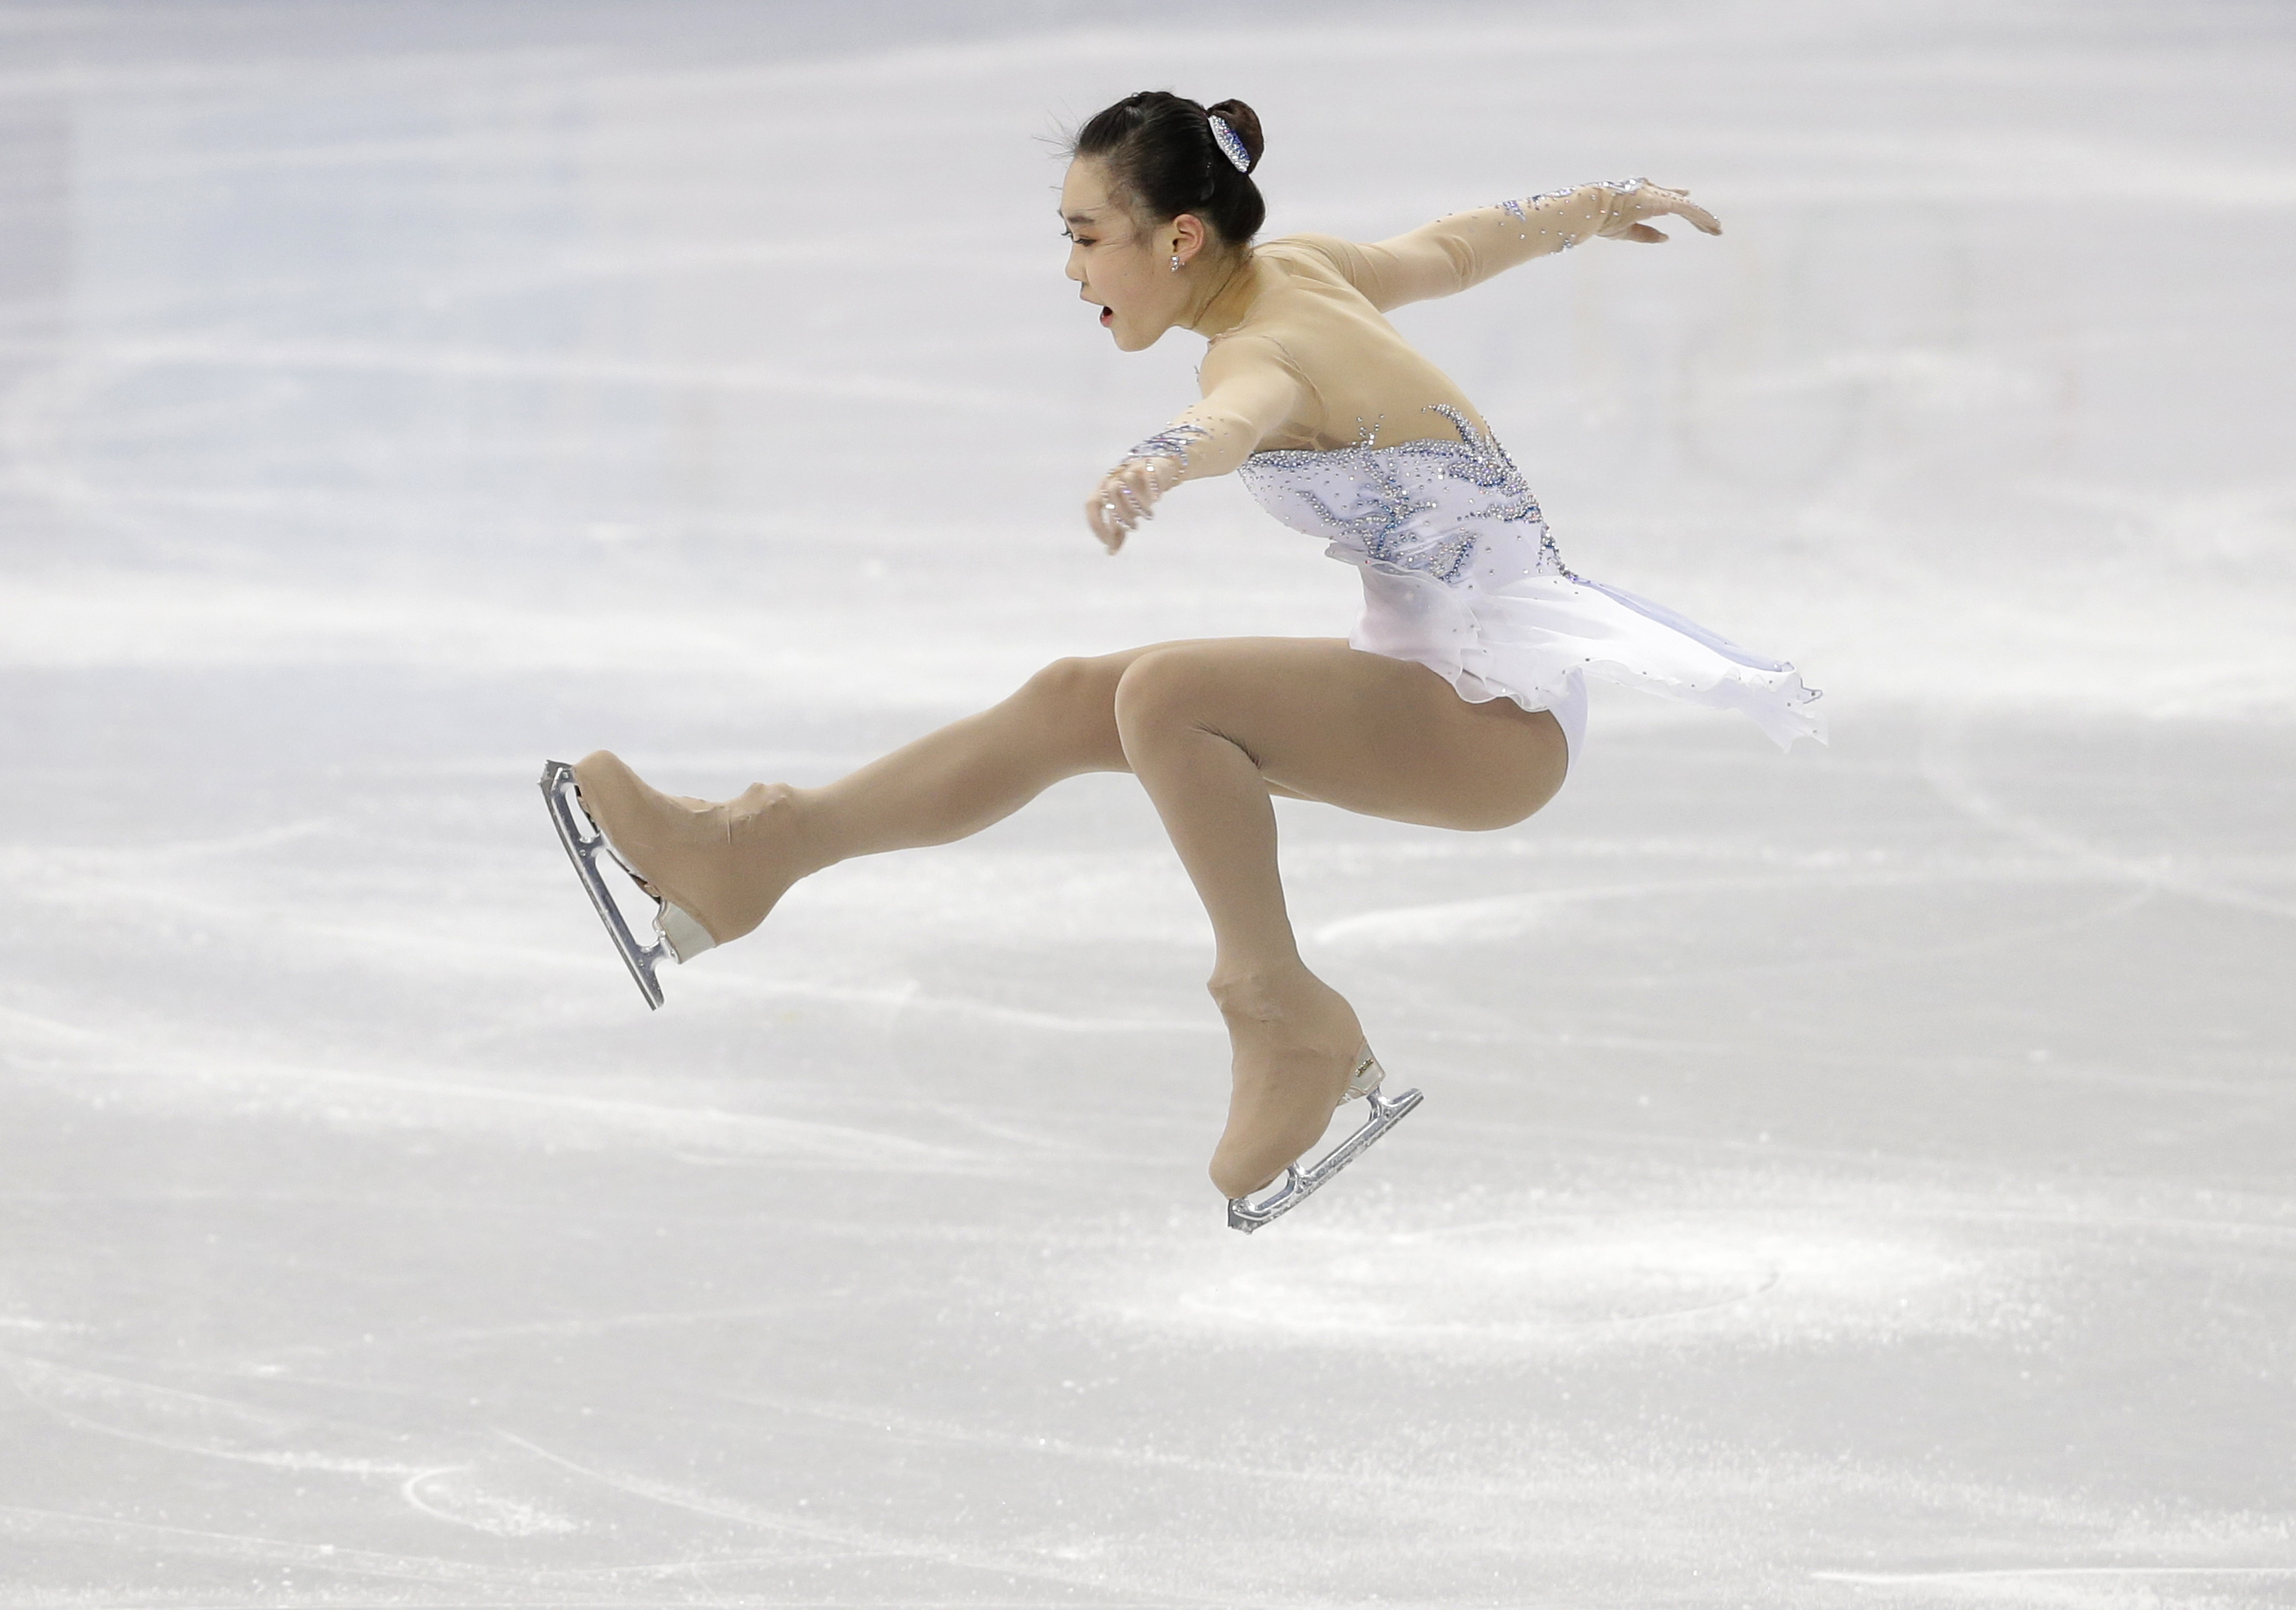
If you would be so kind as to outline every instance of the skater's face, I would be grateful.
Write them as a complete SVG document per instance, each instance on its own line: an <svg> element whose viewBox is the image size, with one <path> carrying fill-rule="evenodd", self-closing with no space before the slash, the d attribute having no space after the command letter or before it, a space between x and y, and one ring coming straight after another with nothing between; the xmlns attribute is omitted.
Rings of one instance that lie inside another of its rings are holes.
<svg viewBox="0 0 2296 1610"><path fill-rule="evenodd" d="M1071 162L1062 186L1061 209L1064 232L1071 242L1066 275L1079 284L1081 300L1096 309L1120 350L1136 351L1151 346L1190 312L1210 260L1199 261L1209 241L1202 223L1191 214L1158 223L1139 219L1112 196L1105 167L1095 158L1079 158ZM1179 271L1171 267L1176 255L1182 262Z"/></svg>

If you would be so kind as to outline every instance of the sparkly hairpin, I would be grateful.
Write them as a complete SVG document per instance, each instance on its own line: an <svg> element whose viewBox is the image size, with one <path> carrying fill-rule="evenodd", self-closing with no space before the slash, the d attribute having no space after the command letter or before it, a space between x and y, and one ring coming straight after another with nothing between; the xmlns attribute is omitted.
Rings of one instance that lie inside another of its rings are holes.
<svg viewBox="0 0 2296 1610"><path fill-rule="evenodd" d="M1217 114L1208 114L1210 131L1217 145L1239 173L1248 174L1252 164L1249 151L1241 138L1223 118Z"/></svg>

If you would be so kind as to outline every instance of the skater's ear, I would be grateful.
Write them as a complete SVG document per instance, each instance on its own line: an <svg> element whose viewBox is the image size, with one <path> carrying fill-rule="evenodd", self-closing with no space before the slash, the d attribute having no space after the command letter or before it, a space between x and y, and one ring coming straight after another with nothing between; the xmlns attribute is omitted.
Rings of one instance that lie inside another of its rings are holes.
<svg viewBox="0 0 2296 1610"><path fill-rule="evenodd" d="M1177 258L1184 267L1213 242L1215 236L1203 219L1193 213L1184 212L1168 221L1160 231L1155 256Z"/></svg>

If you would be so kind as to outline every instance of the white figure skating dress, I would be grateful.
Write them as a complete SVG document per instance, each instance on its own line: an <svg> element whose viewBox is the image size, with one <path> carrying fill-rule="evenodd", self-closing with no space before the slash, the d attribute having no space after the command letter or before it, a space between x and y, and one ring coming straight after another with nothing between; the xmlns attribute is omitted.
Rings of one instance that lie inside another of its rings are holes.
<svg viewBox="0 0 2296 1610"><path fill-rule="evenodd" d="M1758 656L1664 607L1567 570L1523 477L1504 450L1456 410L1437 404L1459 437L1324 450L1263 450L1246 458L1237 472L1262 506L1289 526L1327 541L1326 554L1356 566L1362 575L1365 610L1349 640L1355 648L1429 666L1474 703L1504 697L1556 716L1575 758L1585 731L1587 676L1745 714L1783 747L1800 736L1824 737L1811 691L1791 665Z"/></svg>
<svg viewBox="0 0 2296 1610"><path fill-rule="evenodd" d="M1207 335L1202 400L1134 448L1125 462L1152 464L1157 486L1234 472L1279 521L1328 542L1327 553L1361 571L1366 607L1349 640L1356 648L1430 666L1472 702L1504 697L1554 713L1576 752L1584 731L1588 676L1746 714L1782 745L1823 731L1794 668L1749 652L1667 609L1567 570L1523 478L1457 386L1406 343L1383 316L1398 306L1456 293L1515 266L1600 235L1629 234L1682 199L1637 179L1596 183L1458 213L1383 242L1363 243L1327 234L1298 234L1257 246L1190 326Z"/></svg>

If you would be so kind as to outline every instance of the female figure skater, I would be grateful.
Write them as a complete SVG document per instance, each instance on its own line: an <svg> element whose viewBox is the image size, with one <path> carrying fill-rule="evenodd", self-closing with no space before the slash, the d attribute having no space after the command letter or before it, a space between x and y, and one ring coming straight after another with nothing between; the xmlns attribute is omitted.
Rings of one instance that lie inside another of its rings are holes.
<svg viewBox="0 0 2296 1610"><path fill-rule="evenodd" d="M1588 185L1460 213L1374 245L1306 234L1255 245L1265 207L1252 178L1264 140L1251 109L1146 91L1099 112L1076 136L1059 205L1070 246L1066 272L1122 351L1144 350L1176 327L1206 337L1201 400L1136 447L1086 498L1085 521L1111 554L1179 483L1239 471L1263 506L1361 571L1366 609L1350 638L1185 640L1051 663L1008 698L817 789L760 784L721 804L661 794L603 751L558 772L554 807L595 899L604 898L563 801L573 793L614 855L659 903L660 944L643 953L617 933L652 999L651 957L684 959L750 932L795 881L851 857L959 840L1002 819L1058 780L1087 771L1131 771L1148 793L1208 913L1217 939L1210 988L1232 1038L1232 1098L1210 1174L1225 1195L1242 1199L1281 1175L1323 1132L1339 1103L1379 1080L1354 1009L1302 961L1286 913L1271 794L1437 827L1492 830L1521 821L1555 795L1584 727L1586 673L1749 714L1783 744L1818 730L1793 669L1746 653L1677 615L1566 571L1523 480L1470 400L1381 316L1396 305L1459 292L1511 267L1595 237L1663 242L1646 220L1676 214L1710 234L1720 226L1683 193L1636 180Z"/></svg>

